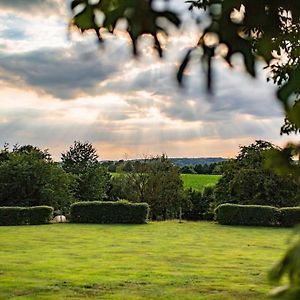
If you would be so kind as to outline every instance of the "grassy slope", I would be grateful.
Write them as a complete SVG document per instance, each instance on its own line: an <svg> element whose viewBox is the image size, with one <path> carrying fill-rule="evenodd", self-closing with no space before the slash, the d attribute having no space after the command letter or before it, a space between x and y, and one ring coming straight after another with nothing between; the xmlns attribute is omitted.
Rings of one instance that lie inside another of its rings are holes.
<svg viewBox="0 0 300 300"><path fill-rule="evenodd" d="M183 174L181 175L184 183L184 187L187 188L191 187L196 190L202 191L203 187L207 185L214 185L217 183L221 176L219 175L207 175L189 174Z"/></svg>
<svg viewBox="0 0 300 300"><path fill-rule="evenodd" d="M232 227L203 222L193 223L162 222L143 225L88 225L64 224L37 226L0 227L0 299L36 300L87 299L207 299L215 300L266 299L266 294L270 287L267 283L266 272L274 262L278 260L286 247L286 240L291 231L287 229Z"/></svg>

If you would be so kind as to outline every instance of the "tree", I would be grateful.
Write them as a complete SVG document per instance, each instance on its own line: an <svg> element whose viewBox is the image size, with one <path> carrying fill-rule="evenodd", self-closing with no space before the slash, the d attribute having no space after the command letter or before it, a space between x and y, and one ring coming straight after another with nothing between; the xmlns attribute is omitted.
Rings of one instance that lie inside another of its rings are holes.
<svg viewBox="0 0 300 300"><path fill-rule="evenodd" d="M181 167L180 169L180 173L185 174L196 174L196 173L195 169L191 166L186 165L186 166Z"/></svg>
<svg viewBox="0 0 300 300"><path fill-rule="evenodd" d="M77 200L85 201L102 200L107 199L107 193L109 189L110 183L110 175L106 170L104 166L100 165L98 161L98 156L96 150L91 143L85 142L75 141L73 146L65 153L63 153L61 158L62 162L62 166L65 171L74 175L76 179L76 184L74 187L74 195Z"/></svg>
<svg viewBox="0 0 300 300"><path fill-rule="evenodd" d="M257 141L249 146L244 146L240 147L240 152L236 158L236 160L231 162L227 167L223 176L216 185L215 196L217 204L228 202L242 204L274 205L278 207L299 205L300 201L299 195L300 191L300 184L291 176L280 176L274 173L274 171L265 169L264 164L266 153L271 150L278 149L269 142L261 141Z"/></svg>
<svg viewBox="0 0 300 300"><path fill-rule="evenodd" d="M113 199L126 199L133 202L145 202L149 204L151 209L150 216L151 214L152 219L165 219L177 217L180 207L184 207L188 202L183 193L183 185L178 168L172 164L168 158L164 155L160 157L156 157L133 162L133 171L114 177L112 181L112 187L110 194Z"/></svg>
<svg viewBox="0 0 300 300"><path fill-rule="evenodd" d="M12 151L16 153L29 154L33 154L38 157L47 161L52 161L51 155L49 154L48 149L44 150L39 149L38 147L30 145L25 145L21 146L17 144L15 144Z"/></svg>
<svg viewBox="0 0 300 300"><path fill-rule="evenodd" d="M65 173L63 169L58 165L39 156L36 151L22 152L13 151L8 153L8 159L0 163L0 206L27 206L48 205L52 206L56 209L61 209L65 211L73 201L72 188L74 181L72 176Z"/></svg>
<svg viewBox="0 0 300 300"><path fill-rule="evenodd" d="M95 165L88 168L81 174L77 178L77 186L75 191L75 195L76 199L83 201L92 201L107 200L107 193L109 189L110 185L110 180L111 176L109 174L105 169L105 168L99 165Z"/></svg>
<svg viewBox="0 0 300 300"><path fill-rule="evenodd" d="M153 219L161 219L165 220L169 218L173 218L177 217L180 207L185 206L185 200L183 192L183 183L181 179L178 167L174 166L168 158L164 155L160 156L162 157L157 157L150 160L148 164L148 172L149 176L146 188L145 201L150 205L151 211L151 215Z"/></svg>
<svg viewBox="0 0 300 300"><path fill-rule="evenodd" d="M125 172L132 172L133 170L133 163L130 161L126 161L124 165L123 170Z"/></svg>
<svg viewBox="0 0 300 300"><path fill-rule="evenodd" d="M69 147L71 148L65 153L62 153L61 160L63 169L67 172L79 175L85 172L88 168L97 164L98 162L98 156L96 150L91 143L87 142L74 141L74 145Z"/></svg>

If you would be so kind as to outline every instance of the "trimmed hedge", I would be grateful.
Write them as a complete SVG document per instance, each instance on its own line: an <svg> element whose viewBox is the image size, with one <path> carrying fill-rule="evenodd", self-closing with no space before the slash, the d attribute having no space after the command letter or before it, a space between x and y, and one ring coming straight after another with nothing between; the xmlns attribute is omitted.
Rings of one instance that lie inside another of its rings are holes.
<svg viewBox="0 0 300 300"><path fill-rule="evenodd" d="M46 224L50 222L52 220L54 208L47 206L37 206L35 207L29 207L26 209L27 219L28 224L33 225Z"/></svg>
<svg viewBox="0 0 300 300"><path fill-rule="evenodd" d="M0 207L0 226L20 225L25 225L27 222L26 208L22 207Z"/></svg>
<svg viewBox="0 0 300 300"><path fill-rule="evenodd" d="M28 224L32 225L43 224L49 223L52 218L53 212L53 208L48 206L37 206L35 207L0 207L0 226L20 225L24 225Z"/></svg>
<svg viewBox="0 0 300 300"><path fill-rule="evenodd" d="M148 217L149 211L149 205L146 203L131 203L127 201L121 201L113 202L107 201L103 202L97 201L92 201L88 202L78 202L71 205L70 212L71 218L71 222L76 223L101 223L111 224L118 223L137 224L141 224L146 222Z"/></svg>
<svg viewBox="0 0 300 300"><path fill-rule="evenodd" d="M259 226L275 226L279 225L280 221L280 210L274 207L269 206L253 205L243 205L231 204L225 203L218 206L215 210L215 215L216 219L220 224L225 225L236 225Z"/></svg>
<svg viewBox="0 0 300 300"><path fill-rule="evenodd" d="M280 222L281 226L286 227L291 227L296 225L300 223L300 207L286 207L280 209Z"/></svg>

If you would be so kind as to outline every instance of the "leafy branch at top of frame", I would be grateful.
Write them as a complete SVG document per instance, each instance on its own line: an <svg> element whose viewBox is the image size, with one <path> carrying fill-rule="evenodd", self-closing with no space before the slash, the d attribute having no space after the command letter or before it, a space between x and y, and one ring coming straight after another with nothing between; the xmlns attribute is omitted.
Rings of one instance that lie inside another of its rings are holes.
<svg viewBox="0 0 300 300"><path fill-rule="evenodd" d="M210 16L211 22L204 31L197 45L188 51L178 71L177 78L178 82L183 84L185 71L189 64L194 53L194 49L201 48L197 55L200 53L207 79L207 87L209 91L213 90L213 59L216 55L219 46L225 46L226 50L222 56L231 65L233 55L237 53L242 55L246 71L252 76L255 76L255 63L258 58L262 58L270 68L274 82L278 84L278 97L284 107L288 120L298 128L300 127L300 107L294 105L293 97L300 92L300 66L299 62L300 46L300 1L262 0L258 1L248 0L189 0L190 9L199 9L206 10ZM158 21L162 18L179 27L181 21L177 14L168 10L158 11L154 9L151 0L102 0L95 3L88 0L72 0L71 7L73 14L72 23L83 32L87 30L94 30L100 42L104 41L100 29L114 33L118 21L126 19L127 23L127 31L132 41L134 55L138 53L137 42L139 37L144 34L151 34L154 38L154 47L162 57L163 51L158 34L162 32L168 35L168 26L162 27Z"/></svg>
<svg viewBox="0 0 300 300"><path fill-rule="evenodd" d="M160 32L167 34L167 30L160 25L159 18L163 18L177 27L179 27L181 21L175 13L167 10L163 11L157 11L152 8L152 1L144 0L102 0L95 4L90 4L90 1L86 0L72 0L71 7L74 15L71 23L83 32L87 30L94 30L100 42L103 42L103 38L100 30L105 29L111 33L113 33L119 20L127 20L127 27L126 29L132 41L133 48L133 52L136 56L138 54L137 41L140 36L144 34L149 34L153 36L154 40L154 46L160 57L164 54L158 36Z"/></svg>

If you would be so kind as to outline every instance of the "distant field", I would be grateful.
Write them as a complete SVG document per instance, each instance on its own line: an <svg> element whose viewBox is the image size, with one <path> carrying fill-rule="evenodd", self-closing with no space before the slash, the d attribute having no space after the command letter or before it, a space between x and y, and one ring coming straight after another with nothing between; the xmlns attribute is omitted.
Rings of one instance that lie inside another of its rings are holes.
<svg viewBox="0 0 300 300"><path fill-rule="evenodd" d="M210 185L215 185L221 177L221 175L213 175L193 174L181 174L182 179L184 184L184 188L192 188L199 191L202 191L205 186ZM120 173L109 173L113 176L111 177L116 177L120 175Z"/></svg>
<svg viewBox="0 0 300 300"><path fill-rule="evenodd" d="M206 222L157 222L144 225L95 225L63 224L32 226L0 227L0 300L94 300L98 299L115 300L139 300L143 299L156 300L260 300L269 299L266 295L272 289L267 280L267 271L282 255L287 247L286 242L292 230L275 228L241 227L222 226Z"/></svg>
<svg viewBox="0 0 300 300"><path fill-rule="evenodd" d="M205 186L210 185L215 185L221 177L221 175L211 175L193 174L182 174L181 176L183 180L184 184L184 188L192 188L199 191L202 191Z"/></svg>

